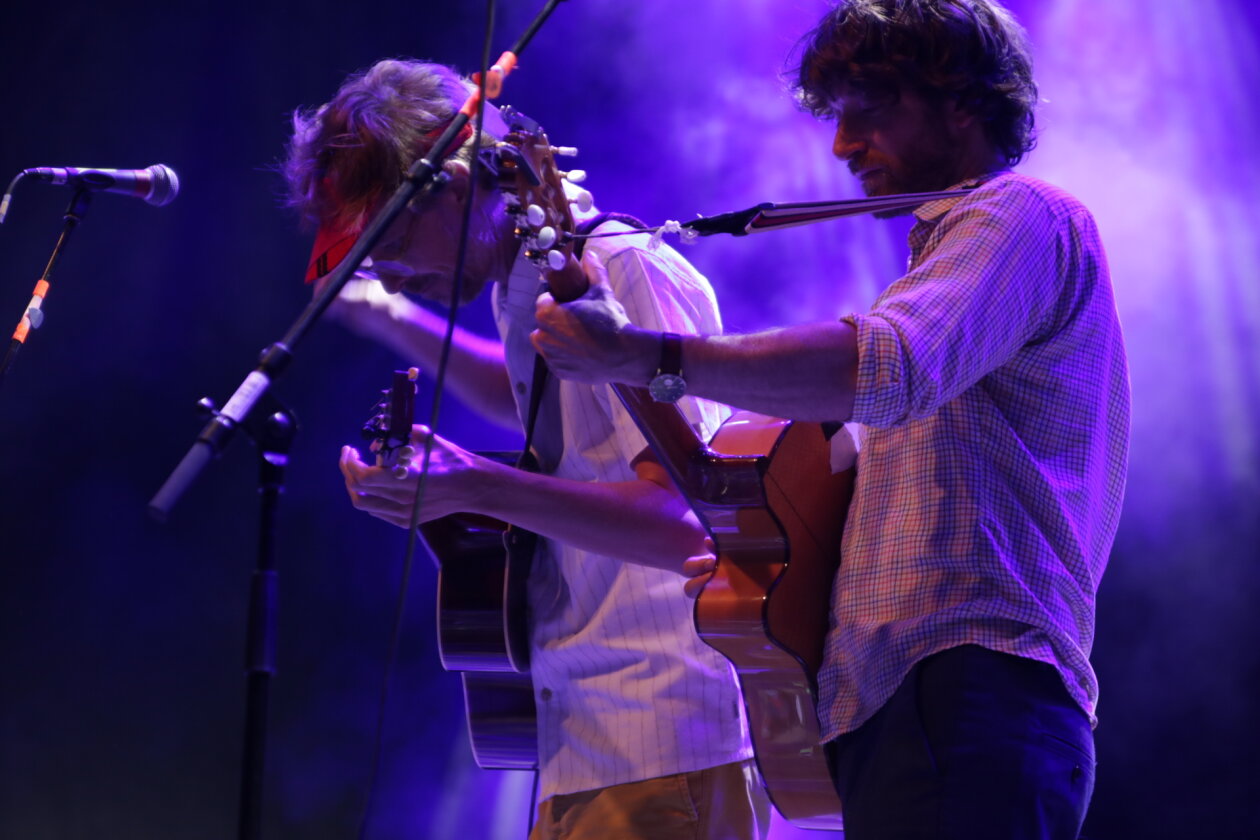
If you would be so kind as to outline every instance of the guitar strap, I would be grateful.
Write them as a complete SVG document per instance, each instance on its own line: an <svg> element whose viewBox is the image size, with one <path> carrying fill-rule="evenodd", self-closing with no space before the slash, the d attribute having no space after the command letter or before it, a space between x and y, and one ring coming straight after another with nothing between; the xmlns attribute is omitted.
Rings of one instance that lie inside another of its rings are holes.
<svg viewBox="0 0 1260 840"><path fill-rule="evenodd" d="M525 435L524 449L516 466L531 472L538 472L541 468L532 451L532 444L536 422L548 376L548 369L542 357L536 354L533 375Z"/></svg>
<svg viewBox="0 0 1260 840"><path fill-rule="evenodd" d="M503 539L507 560L505 572L505 623L509 640L522 640L514 645L509 641L509 646L514 652L512 658L518 669L523 672L528 668L528 648L524 640L528 639L528 615L526 582L529 576L538 541L537 534L511 524L504 533ZM533 451L534 434L549 371L543 358L536 353L530 393L530 401L526 421L524 446L516 465L520 469L536 473L540 471L540 465ZM606 221L615 220L639 229L647 227L643 222L625 214L602 213L584 222L577 229L577 233L584 237ZM575 258L580 258L586 239L578 239L574 252Z"/></svg>
<svg viewBox="0 0 1260 840"><path fill-rule="evenodd" d="M617 221L635 229L644 230L648 228L647 224L635 217L628 214L609 212L601 212L601 213L583 222L576 227L575 234L579 237L574 250L574 257L580 259L586 241L585 237L591 234L600 226L608 221Z"/></svg>

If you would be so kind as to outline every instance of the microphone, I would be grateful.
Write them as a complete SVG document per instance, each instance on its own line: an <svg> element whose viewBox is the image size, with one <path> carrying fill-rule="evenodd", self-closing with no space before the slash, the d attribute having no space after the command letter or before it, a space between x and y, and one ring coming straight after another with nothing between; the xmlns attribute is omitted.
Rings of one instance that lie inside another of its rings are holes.
<svg viewBox="0 0 1260 840"><path fill-rule="evenodd" d="M179 189L179 182L175 171L165 164L156 164L145 169L125 170L73 167L45 167L22 170L23 175L59 185L63 184L98 191L118 193L137 197L154 206L163 206L175 199Z"/></svg>

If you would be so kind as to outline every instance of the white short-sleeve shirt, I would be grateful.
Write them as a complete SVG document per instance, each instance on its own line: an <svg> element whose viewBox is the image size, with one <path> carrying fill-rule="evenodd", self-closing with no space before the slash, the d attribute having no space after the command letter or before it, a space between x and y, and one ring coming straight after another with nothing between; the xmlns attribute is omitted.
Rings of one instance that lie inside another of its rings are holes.
<svg viewBox="0 0 1260 840"><path fill-rule="evenodd" d="M619 561L544 539L530 576L531 670L539 716L540 798L702 769L752 757L737 681L727 660L697 637L693 620L694 601L684 595L682 575ZM647 444L611 388L568 382L549 375L535 430L534 447L544 473L580 481L624 481L636 478L630 462ZM650 329L686 333L720 333L721 325L713 292L707 280L667 245L649 251L647 234L589 239L582 258L585 270L608 284L635 324ZM507 281L494 289L494 310L522 423L527 415L535 356L529 338L541 282L537 268L520 258ZM686 415L708 440L725 415L721 406L687 398L681 404ZM634 229L609 221L600 232Z"/></svg>

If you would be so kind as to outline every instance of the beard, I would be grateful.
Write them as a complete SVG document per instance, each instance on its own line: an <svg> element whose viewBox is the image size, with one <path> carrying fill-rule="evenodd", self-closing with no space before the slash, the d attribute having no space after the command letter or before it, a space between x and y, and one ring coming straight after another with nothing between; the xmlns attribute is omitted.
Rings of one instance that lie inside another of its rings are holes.
<svg viewBox="0 0 1260 840"><path fill-rule="evenodd" d="M958 174L962 156L961 143L946 130L943 120L928 120L919 132L904 145L904 150L898 157L873 153L851 160L847 166L852 173L867 171L860 181L865 196L873 197L944 190L961 180ZM878 218L890 218L911 213L913 208L883 211L873 214Z"/></svg>

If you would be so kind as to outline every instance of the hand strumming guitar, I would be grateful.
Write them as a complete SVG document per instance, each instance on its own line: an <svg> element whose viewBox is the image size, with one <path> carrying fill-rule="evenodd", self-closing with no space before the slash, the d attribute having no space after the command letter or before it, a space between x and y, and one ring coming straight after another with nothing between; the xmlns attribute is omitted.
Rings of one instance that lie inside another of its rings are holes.
<svg viewBox="0 0 1260 840"><path fill-rule="evenodd" d="M714 575L717 563L715 543L711 537L706 537L704 541L704 551L687 559L682 565L681 574L689 579L684 583L684 593L688 596L694 598L698 596L706 584Z"/></svg>

